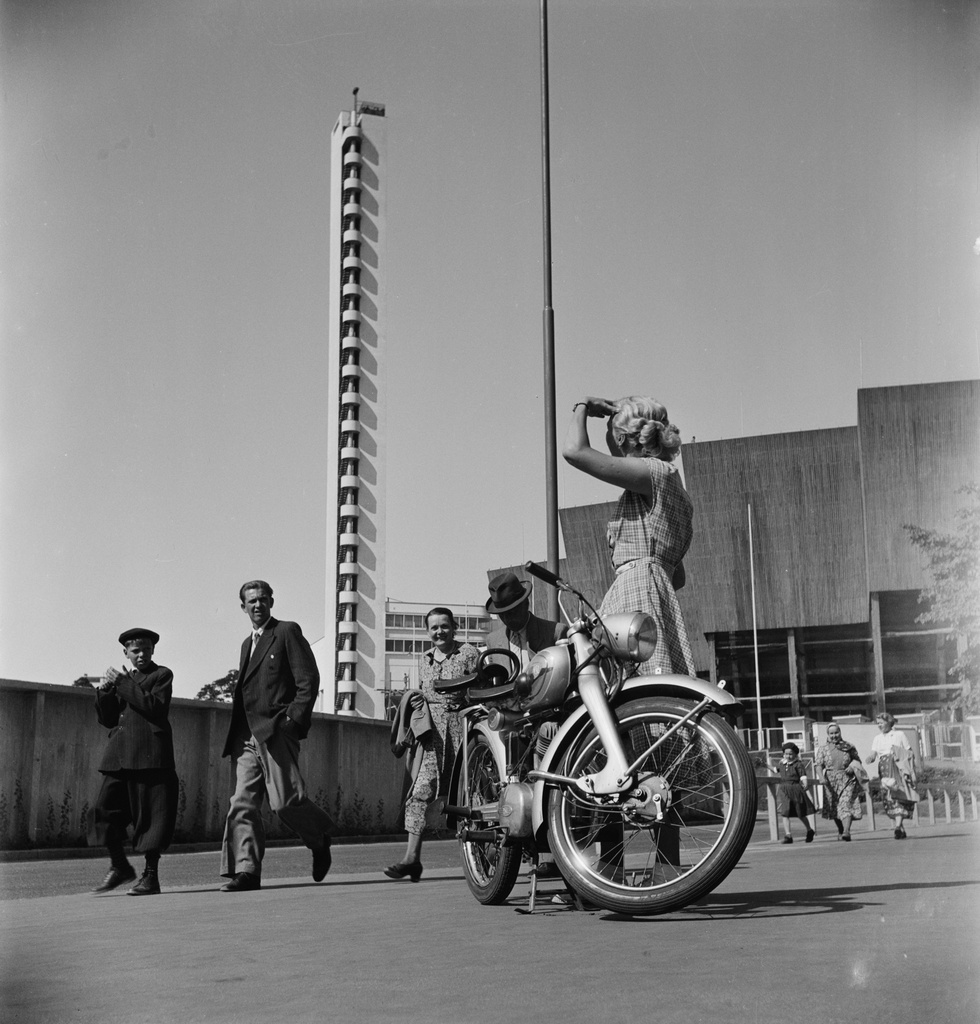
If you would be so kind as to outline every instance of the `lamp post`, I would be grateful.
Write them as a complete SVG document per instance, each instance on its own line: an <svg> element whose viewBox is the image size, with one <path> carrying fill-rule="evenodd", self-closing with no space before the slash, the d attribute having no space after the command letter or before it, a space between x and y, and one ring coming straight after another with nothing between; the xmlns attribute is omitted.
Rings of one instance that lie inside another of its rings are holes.
<svg viewBox="0 0 980 1024"><path fill-rule="evenodd" d="M550 167L550 117L549 104L547 0L540 0L541 135L542 139L542 205L544 293L543 320L545 449L547 569L557 575L559 566L555 375L554 314L552 303L552 281ZM548 589L548 617L555 620L559 619L558 592L552 588Z"/></svg>

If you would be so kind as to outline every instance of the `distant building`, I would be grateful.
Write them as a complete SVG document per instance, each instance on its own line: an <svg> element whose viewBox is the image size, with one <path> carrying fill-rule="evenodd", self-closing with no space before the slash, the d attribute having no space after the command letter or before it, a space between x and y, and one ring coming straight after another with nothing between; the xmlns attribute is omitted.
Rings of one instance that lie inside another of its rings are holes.
<svg viewBox="0 0 980 1024"><path fill-rule="evenodd" d="M756 618L763 727L781 737L783 718L825 721L840 713L872 718L879 710L926 718L957 695L946 670L955 656L955 641L947 631L917 623L919 591L930 582L918 550L912 546L902 524L952 532L955 510L966 502L956 489L980 478L980 380L859 390L857 426L687 444L683 456L686 483L695 508L695 535L685 563L687 582L679 597L700 674L713 680L724 678L746 707L744 728L758 729L748 514L751 504ZM562 509L560 515L567 560L566 578L598 605L612 579L605 534L612 503Z"/></svg>
<svg viewBox="0 0 980 1024"><path fill-rule="evenodd" d="M318 710L375 718L384 717L385 656L382 644L385 596L385 352L384 256L386 240L384 189L387 157L384 106L355 101L353 110L341 113L331 135L328 324L326 580L324 637L313 646L322 681Z"/></svg>

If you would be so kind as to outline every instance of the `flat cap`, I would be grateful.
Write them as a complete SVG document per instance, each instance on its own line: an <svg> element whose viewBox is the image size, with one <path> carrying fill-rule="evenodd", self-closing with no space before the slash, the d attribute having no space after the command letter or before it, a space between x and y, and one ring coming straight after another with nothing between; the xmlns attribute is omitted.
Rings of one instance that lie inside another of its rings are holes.
<svg viewBox="0 0 980 1024"><path fill-rule="evenodd" d="M159 642L159 634L149 629L139 627L135 627L127 630L120 634L118 642L124 646L131 641L138 639L147 638L155 645Z"/></svg>

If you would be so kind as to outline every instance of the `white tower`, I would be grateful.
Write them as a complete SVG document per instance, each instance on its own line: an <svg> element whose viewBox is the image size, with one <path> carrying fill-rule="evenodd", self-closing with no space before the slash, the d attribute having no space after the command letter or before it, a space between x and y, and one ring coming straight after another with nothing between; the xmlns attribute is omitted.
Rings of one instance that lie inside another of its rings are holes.
<svg viewBox="0 0 980 1024"><path fill-rule="evenodd" d="M341 113L331 137L328 371L328 432L326 597L324 638L313 646L321 676L321 711L375 718L384 717L385 535L385 378L384 253L386 230L382 189L386 168L384 106L356 101L352 111Z"/></svg>

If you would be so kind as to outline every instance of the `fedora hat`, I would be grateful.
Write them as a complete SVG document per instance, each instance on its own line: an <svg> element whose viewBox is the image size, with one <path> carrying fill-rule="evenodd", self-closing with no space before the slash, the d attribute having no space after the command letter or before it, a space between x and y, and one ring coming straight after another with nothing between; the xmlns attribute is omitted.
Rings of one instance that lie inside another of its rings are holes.
<svg viewBox="0 0 980 1024"><path fill-rule="evenodd" d="M492 613L506 612L529 598L532 587L530 582L521 580L512 572L505 572L492 579L488 586L491 595L485 606L488 611Z"/></svg>

